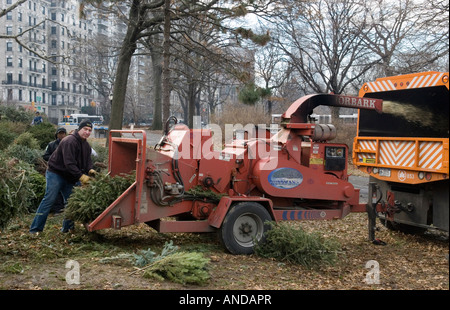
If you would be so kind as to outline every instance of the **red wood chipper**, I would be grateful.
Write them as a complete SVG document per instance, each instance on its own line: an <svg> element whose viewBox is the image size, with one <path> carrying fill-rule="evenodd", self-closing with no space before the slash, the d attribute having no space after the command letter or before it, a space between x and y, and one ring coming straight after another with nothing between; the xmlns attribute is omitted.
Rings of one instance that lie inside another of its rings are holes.
<svg viewBox="0 0 450 310"><path fill-rule="evenodd" d="M315 107L322 105L368 109L381 111L382 100L329 94L316 94L303 97L294 102L282 116L281 129L271 136L270 131L261 129L247 130L243 137L237 137L220 151L213 150L213 129L190 129L180 123L170 127L171 117L168 121L161 140L153 147L147 146L147 132L140 130L111 130L109 134L109 172L112 176L136 171L136 181L93 221L86 225L89 231L126 226L139 223L145 223L160 232L217 232L225 248L233 254L252 254L255 241L259 241L270 226L266 221L334 219L342 218L351 212L364 212L367 204L359 204L359 191L347 179L348 145L327 142L336 137L336 129L331 125L322 125L309 122L309 117Z"/></svg>

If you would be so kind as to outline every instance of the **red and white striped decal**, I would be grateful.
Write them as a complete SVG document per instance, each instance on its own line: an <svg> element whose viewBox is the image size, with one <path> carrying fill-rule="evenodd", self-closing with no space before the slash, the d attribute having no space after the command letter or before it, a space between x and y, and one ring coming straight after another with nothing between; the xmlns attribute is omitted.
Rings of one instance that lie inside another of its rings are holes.
<svg viewBox="0 0 450 310"><path fill-rule="evenodd" d="M405 167L413 167L415 164L415 154L416 156L415 147L415 141L397 141L393 140L391 141L380 141L380 157L379 155L380 164L387 165Z"/></svg>
<svg viewBox="0 0 450 310"><path fill-rule="evenodd" d="M418 88L434 86L439 82L444 73L435 73L431 74L418 76L415 76L407 87L408 89L411 88Z"/></svg>
<svg viewBox="0 0 450 310"><path fill-rule="evenodd" d="M416 140L379 140L378 159L378 164L401 168L412 168L416 167L420 169L439 170L443 169L444 165L444 143L441 141L418 141L416 145ZM357 154L358 162L365 163L375 163L375 160L377 152L377 140L372 140L358 139ZM418 144L418 150L416 147Z"/></svg>
<svg viewBox="0 0 450 310"><path fill-rule="evenodd" d="M372 92L391 91L396 89L394 85L391 80L381 80L383 81L368 82L367 84L371 92Z"/></svg>
<svg viewBox="0 0 450 310"><path fill-rule="evenodd" d="M429 87L436 86L444 74L439 72L433 72L433 73L421 75L414 76L412 80L406 82L407 89ZM385 79L381 80L378 80L374 82L368 82L367 84L371 92L375 92L392 91L396 90L398 85L393 82L389 79ZM403 86L403 81L402 83L398 86Z"/></svg>
<svg viewBox="0 0 450 310"><path fill-rule="evenodd" d="M359 140L359 144L360 148L363 152L366 151L376 151L376 140Z"/></svg>
<svg viewBox="0 0 450 310"><path fill-rule="evenodd" d="M419 142L419 167L426 169L442 169L443 154L444 156L443 150L444 150L442 142Z"/></svg>
<svg viewBox="0 0 450 310"><path fill-rule="evenodd" d="M359 148L360 150L358 154L358 158L359 162L365 162L365 159L369 158L370 159L375 159L376 144L376 140L358 140L359 144Z"/></svg>

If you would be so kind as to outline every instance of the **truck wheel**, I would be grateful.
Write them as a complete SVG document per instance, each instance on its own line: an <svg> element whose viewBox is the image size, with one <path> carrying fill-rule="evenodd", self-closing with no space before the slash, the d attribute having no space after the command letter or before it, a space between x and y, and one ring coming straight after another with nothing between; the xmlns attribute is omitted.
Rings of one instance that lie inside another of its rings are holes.
<svg viewBox="0 0 450 310"><path fill-rule="evenodd" d="M264 241L265 232L270 228L269 224L264 222L273 220L266 209L258 203L250 202L242 202L232 206L226 216L219 230L219 238L226 249L233 254L252 254L254 250L253 248L256 242L260 242Z"/></svg>

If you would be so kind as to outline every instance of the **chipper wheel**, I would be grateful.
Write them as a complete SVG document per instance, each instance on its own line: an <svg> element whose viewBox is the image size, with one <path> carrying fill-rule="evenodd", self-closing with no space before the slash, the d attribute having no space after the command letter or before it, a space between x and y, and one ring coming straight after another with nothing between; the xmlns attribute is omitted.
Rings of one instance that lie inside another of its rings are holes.
<svg viewBox="0 0 450 310"><path fill-rule="evenodd" d="M268 212L261 204L253 202L241 202L232 206L226 216L219 231L219 238L226 249L233 254L251 254L254 250L255 241L259 242L264 240L265 232L270 228L269 224L264 222L273 220Z"/></svg>

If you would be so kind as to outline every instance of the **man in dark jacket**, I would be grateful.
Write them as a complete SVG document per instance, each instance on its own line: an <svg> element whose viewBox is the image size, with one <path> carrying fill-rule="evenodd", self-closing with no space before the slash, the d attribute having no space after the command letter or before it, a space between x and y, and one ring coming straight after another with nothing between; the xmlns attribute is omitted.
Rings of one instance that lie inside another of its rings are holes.
<svg viewBox="0 0 450 310"><path fill-rule="evenodd" d="M61 128L58 128L55 134L55 140L50 142L47 146L45 152L43 156L44 161L48 161L53 152L55 151L59 144L61 140L65 137L66 137L67 133L66 129L63 127L59 127Z"/></svg>
<svg viewBox="0 0 450 310"><path fill-rule="evenodd" d="M55 140L50 142L47 146L45 152L42 158L46 161L48 161L50 157L56 149L58 146L61 140L66 137L67 133L66 129L62 127L58 128L55 134ZM54 214L60 213L63 211L64 207L64 199L62 195L63 194L59 194L52 207L50 211L50 213L56 213Z"/></svg>
<svg viewBox="0 0 450 310"><path fill-rule="evenodd" d="M92 168L91 151L91 147L87 141L92 131L93 125L89 120L83 120L80 124L78 129L74 133L69 135L61 141L58 147L49 158L46 174L46 192L36 212L36 214L30 228L30 233L35 233L43 231L49 212L59 193L61 192L66 202L74 186L80 183L84 184L88 183L90 178L88 175L96 172ZM73 222L64 218L62 232L67 232L73 228Z"/></svg>

